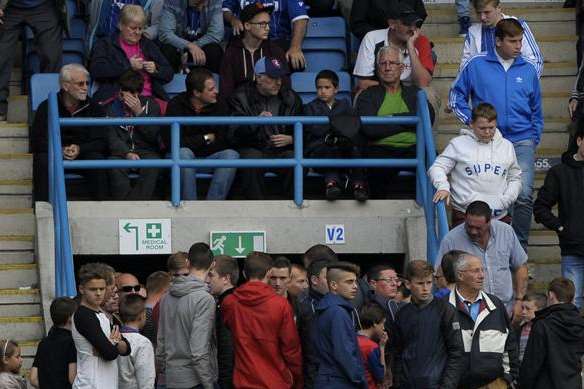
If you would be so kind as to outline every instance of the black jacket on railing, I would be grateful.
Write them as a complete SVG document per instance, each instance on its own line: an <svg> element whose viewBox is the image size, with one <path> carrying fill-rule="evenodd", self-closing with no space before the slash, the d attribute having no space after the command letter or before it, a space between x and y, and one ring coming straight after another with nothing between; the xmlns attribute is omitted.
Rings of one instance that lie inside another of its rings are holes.
<svg viewBox="0 0 584 389"><path fill-rule="evenodd" d="M361 116L377 116L377 113L383 102L386 92L385 87L381 85L377 85L368 88L358 95L355 105L355 113ZM361 134L370 141L374 141L394 135L403 132L416 132L416 125L361 125ZM396 116L416 116L417 94L420 89L414 86L407 86L402 84L401 89L402 97L410 112L393 115ZM431 121L433 124L435 114L432 106L428 101L428 107Z"/></svg>
<svg viewBox="0 0 584 389"><path fill-rule="evenodd" d="M93 81L95 81L99 84L99 88L93 97L98 101L102 101L112 97L119 91L118 79L125 72L131 69L130 62L120 45L118 33L110 37L105 37L96 42L93 48L89 64L89 70ZM157 71L150 75L152 86L152 92L155 97L164 100L168 100L168 96L165 91L163 86L172 80L174 75L173 69L156 44L152 41L146 38L142 37L139 44L145 61L153 61L157 67Z"/></svg>

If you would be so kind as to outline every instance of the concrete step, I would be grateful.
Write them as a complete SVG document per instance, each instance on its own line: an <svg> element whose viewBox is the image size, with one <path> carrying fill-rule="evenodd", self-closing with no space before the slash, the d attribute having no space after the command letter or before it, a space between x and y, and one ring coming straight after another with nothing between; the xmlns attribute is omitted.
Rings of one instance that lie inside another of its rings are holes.
<svg viewBox="0 0 584 389"><path fill-rule="evenodd" d="M14 234L29 235L34 233L35 223L34 216L32 208L16 208L12 209L6 208L8 209L0 209L0 234Z"/></svg>
<svg viewBox="0 0 584 389"><path fill-rule="evenodd" d="M18 95L9 96L8 103L7 122L12 123L28 123L28 112L29 108L28 103L28 96Z"/></svg>
<svg viewBox="0 0 584 389"><path fill-rule="evenodd" d="M7 235L0 235L0 253L3 252L26 251L31 252L33 249L33 235L17 235L9 234Z"/></svg>
<svg viewBox="0 0 584 389"><path fill-rule="evenodd" d="M528 21L529 26L537 40L540 36L571 35L576 35L576 30L575 23L568 23L565 21L556 21L552 19L544 21ZM432 40L434 36L445 37L458 37L459 26L456 20L454 22L438 23L425 23L422 27L422 32Z"/></svg>
<svg viewBox="0 0 584 389"><path fill-rule="evenodd" d="M508 3L502 4L503 12L508 15L519 17L528 21L530 24L537 21L575 21L575 13L573 8L567 9L562 8L562 3L535 2L533 3ZM457 19L455 7L451 4L425 4L428 16L424 24L439 23L457 23Z"/></svg>
<svg viewBox="0 0 584 389"><path fill-rule="evenodd" d="M536 281L541 284L548 284L555 278L561 276L561 267L559 263L555 264L535 264L528 262L529 275L531 279Z"/></svg>
<svg viewBox="0 0 584 389"><path fill-rule="evenodd" d="M36 263L31 263L29 264L4 264L0 265L0 284L4 288L17 289L23 287L38 286L38 272Z"/></svg>
<svg viewBox="0 0 584 389"><path fill-rule="evenodd" d="M34 263L34 255L32 251L26 250L15 250L13 251L0 251L0 264L17 264Z"/></svg>
<svg viewBox="0 0 584 389"><path fill-rule="evenodd" d="M559 264L561 255L559 246L534 246L530 245L528 248L529 263L546 264Z"/></svg>
<svg viewBox="0 0 584 389"><path fill-rule="evenodd" d="M3 316L41 316L42 314L41 306L38 302L34 304L0 304L0 317Z"/></svg>
<svg viewBox="0 0 584 389"><path fill-rule="evenodd" d="M37 315L38 316L6 316L0 317L0 332L4 338L13 339L17 341L35 339L41 339L44 335L43 321L42 317Z"/></svg>
<svg viewBox="0 0 584 389"><path fill-rule="evenodd" d="M0 208L25 208L32 207L32 195L28 194L0 194Z"/></svg>
<svg viewBox="0 0 584 389"><path fill-rule="evenodd" d="M32 154L24 153L0 153L0 180L13 180L32 179Z"/></svg>
<svg viewBox="0 0 584 389"><path fill-rule="evenodd" d="M568 76L575 77L578 71L577 66L575 61L571 62L546 62L544 65L543 77L554 76ZM445 77L454 79L458 75L459 63L439 63L436 64L433 75L433 82L439 78ZM572 85L575 80L572 78Z"/></svg>
<svg viewBox="0 0 584 389"><path fill-rule="evenodd" d="M539 37L538 42L544 58L544 62L576 62L576 52L575 48L576 40L576 36L564 35L552 36ZM463 38L457 37L433 37L434 47L438 59L438 63L460 63L460 59L463 46Z"/></svg>
<svg viewBox="0 0 584 389"><path fill-rule="evenodd" d="M557 235L555 232L548 230L534 230L530 232L529 241L529 246L551 246L558 245L559 243Z"/></svg>
<svg viewBox="0 0 584 389"><path fill-rule="evenodd" d="M29 142L28 138L22 137L0 137L0 152L26 153L29 151Z"/></svg>
<svg viewBox="0 0 584 389"><path fill-rule="evenodd" d="M22 137L27 138L29 135L29 131L27 123L16 123L0 122L0 138L7 137Z"/></svg>
<svg viewBox="0 0 584 389"><path fill-rule="evenodd" d="M0 289L0 304L4 305L19 304L36 304L40 303L40 293L39 289L33 288L24 287L22 288L14 288ZM12 316L10 315L5 315L0 313L0 316ZM28 315L22 315L25 316L30 316Z"/></svg>
<svg viewBox="0 0 584 389"><path fill-rule="evenodd" d="M546 149L564 149L567 147L569 139L569 135L566 131L558 132L544 131L541 142L539 147ZM448 142L457 134L440 132L435 135L435 141L437 150L444 150Z"/></svg>

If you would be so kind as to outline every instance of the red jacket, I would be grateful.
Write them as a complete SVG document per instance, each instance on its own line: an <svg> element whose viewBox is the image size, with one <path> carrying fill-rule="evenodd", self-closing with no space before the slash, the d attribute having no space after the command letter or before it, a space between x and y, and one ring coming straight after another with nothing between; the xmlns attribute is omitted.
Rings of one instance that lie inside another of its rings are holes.
<svg viewBox="0 0 584 389"><path fill-rule="evenodd" d="M235 355L234 388L257 389L272 389L303 388L301 351L300 342L294 321L292 309L286 299L276 294L270 286L260 281L250 281L235 290L233 294L225 298L221 307L224 322L232 331Z"/></svg>

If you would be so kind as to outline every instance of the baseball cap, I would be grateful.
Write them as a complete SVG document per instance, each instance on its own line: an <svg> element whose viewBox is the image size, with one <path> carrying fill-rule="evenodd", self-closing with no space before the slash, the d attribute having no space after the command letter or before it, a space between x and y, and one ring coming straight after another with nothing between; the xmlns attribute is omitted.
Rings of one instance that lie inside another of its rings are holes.
<svg viewBox="0 0 584 389"><path fill-rule="evenodd" d="M389 7L386 11L386 19L392 19L399 20L405 25L415 25L419 26L423 23L423 19L408 5L400 2L397 6Z"/></svg>
<svg viewBox="0 0 584 389"><path fill-rule="evenodd" d="M270 14L274 11L274 6L267 6L261 3L257 2L255 3L251 3L244 7L239 16L242 23L248 22L254 17L258 14L264 12Z"/></svg>
<svg viewBox="0 0 584 389"><path fill-rule="evenodd" d="M282 77L287 75L288 73L287 65L279 59L268 57L261 57L256 63L254 67L254 71L256 75L267 75L271 77L276 78Z"/></svg>

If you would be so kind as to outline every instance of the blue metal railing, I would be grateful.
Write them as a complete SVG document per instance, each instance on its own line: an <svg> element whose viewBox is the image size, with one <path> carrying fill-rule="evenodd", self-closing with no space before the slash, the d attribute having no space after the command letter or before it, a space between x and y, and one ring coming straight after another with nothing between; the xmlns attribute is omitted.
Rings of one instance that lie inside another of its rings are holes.
<svg viewBox="0 0 584 389"><path fill-rule="evenodd" d="M71 242L69 228L64 169L101 169L124 168L171 168L171 202L176 207L180 205L180 168L216 168L223 167L246 168L294 168L294 203L301 208L303 201L303 169L314 167L367 167L416 168L417 185L416 202L424 208L427 228L427 256L429 261L433 262L437 252L439 243L448 230L445 208L443 202L436 204L432 202L434 190L425 173L437 155L433 143L432 131L425 92L419 91L418 96L417 116L403 117L362 117L362 124L369 125L405 124L416 125L417 143L417 159L311 159L303 157L303 126L329 124L328 117L172 117L146 118L125 118L59 119L56 93L49 94L49 198L53 208L55 228L55 252L56 292L57 296L72 295L76 293ZM180 125L235 125L294 125L294 158L286 159L180 160ZM113 125L146 125L171 126L171 159L154 159L133 161L125 160L92 160L64 161L62 157L60 126L111 126Z"/></svg>

